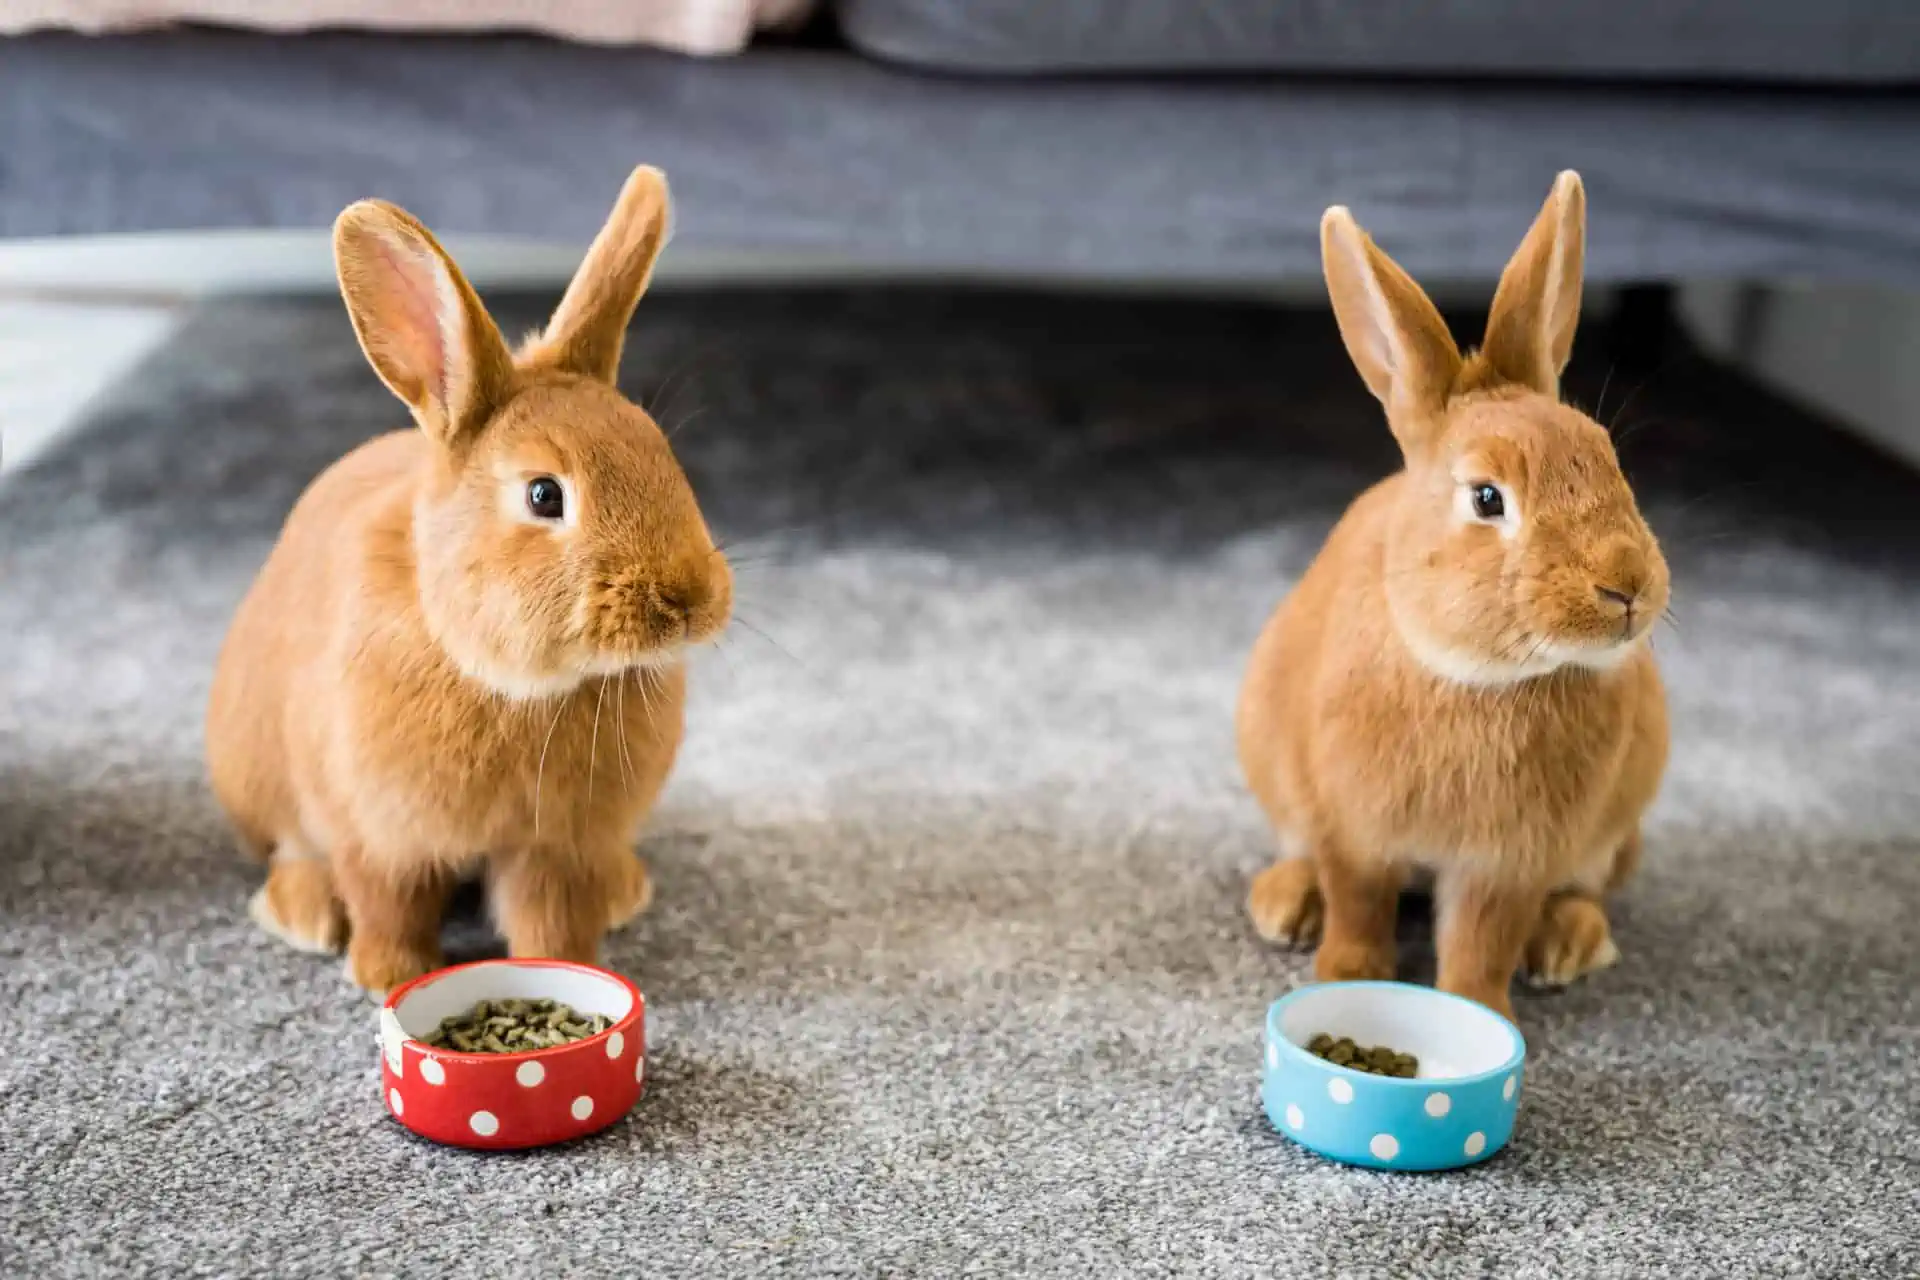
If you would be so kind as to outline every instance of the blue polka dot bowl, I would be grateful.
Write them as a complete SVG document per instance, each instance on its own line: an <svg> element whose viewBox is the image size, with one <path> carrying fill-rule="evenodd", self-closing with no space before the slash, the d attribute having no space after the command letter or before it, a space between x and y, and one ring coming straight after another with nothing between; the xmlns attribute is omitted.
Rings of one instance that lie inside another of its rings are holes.
<svg viewBox="0 0 1920 1280"><path fill-rule="evenodd" d="M1270 1122L1282 1133L1319 1154L1342 1163L1385 1170L1432 1171L1459 1168L1485 1160L1504 1147L1511 1136L1521 1095L1525 1044L1514 1024L1478 1003L1421 986L1394 982L1365 981L1318 984L1299 989L1272 1004L1267 1017L1263 1101ZM1336 1065L1311 1054L1305 1046L1319 1033L1351 1038L1362 1047L1383 1045L1419 1058L1418 1075L1414 1079L1380 1076Z"/></svg>

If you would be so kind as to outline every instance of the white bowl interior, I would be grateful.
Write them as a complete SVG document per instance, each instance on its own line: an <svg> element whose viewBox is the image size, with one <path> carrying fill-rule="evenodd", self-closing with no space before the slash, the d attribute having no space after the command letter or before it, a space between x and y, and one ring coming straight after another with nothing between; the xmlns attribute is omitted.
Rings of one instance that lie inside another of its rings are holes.
<svg viewBox="0 0 1920 1280"><path fill-rule="evenodd" d="M631 990L610 976L564 966L524 965L507 961L474 965L450 971L413 987L395 1006L394 1013L407 1037L423 1038L448 1017L468 1011L481 1000L508 999L554 999L581 1013L601 1014L617 1022L633 1010Z"/></svg>
<svg viewBox="0 0 1920 1280"><path fill-rule="evenodd" d="M1316 1034L1350 1037L1363 1047L1384 1045L1419 1058L1419 1079L1459 1078L1496 1070L1512 1059L1522 1046L1517 1033L1503 1019L1481 1006L1418 987L1394 985L1335 985L1305 989L1288 1003L1280 1015L1280 1033L1303 1050Z"/></svg>

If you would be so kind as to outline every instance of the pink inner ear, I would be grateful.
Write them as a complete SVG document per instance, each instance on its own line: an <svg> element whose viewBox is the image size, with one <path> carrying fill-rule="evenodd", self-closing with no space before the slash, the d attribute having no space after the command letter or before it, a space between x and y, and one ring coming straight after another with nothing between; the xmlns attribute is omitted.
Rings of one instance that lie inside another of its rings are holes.
<svg viewBox="0 0 1920 1280"><path fill-rule="evenodd" d="M448 354L440 315L441 285L439 268L430 253L378 236L375 245L380 267L375 305L382 331L379 339L399 372L420 388L422 398L444 407L446 399Z"/></svg>

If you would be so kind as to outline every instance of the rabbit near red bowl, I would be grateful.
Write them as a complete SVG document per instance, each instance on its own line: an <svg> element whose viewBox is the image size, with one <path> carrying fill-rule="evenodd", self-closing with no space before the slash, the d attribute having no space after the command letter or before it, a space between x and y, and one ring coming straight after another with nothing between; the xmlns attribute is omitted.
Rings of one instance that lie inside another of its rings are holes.
<svg viewBox="0 0 1920 1280"><path fill-rule="evenodd" d="M447 1145L491 1151L542 1146L583 1137L614 1124L631 1110L644 1088L646 1068L644 996L632 982L608 970L568 961L504 959L477 962L432 972L393 991L380 1011L381 1084L385 1106L396 1121L419 1136ZM554 999L581 1013L606 1015L613 1025L597 1035L556 1047L520 1053L467 1053L427 1045L422 1040L446 1017L464 1013L483 999Z"/></svg>

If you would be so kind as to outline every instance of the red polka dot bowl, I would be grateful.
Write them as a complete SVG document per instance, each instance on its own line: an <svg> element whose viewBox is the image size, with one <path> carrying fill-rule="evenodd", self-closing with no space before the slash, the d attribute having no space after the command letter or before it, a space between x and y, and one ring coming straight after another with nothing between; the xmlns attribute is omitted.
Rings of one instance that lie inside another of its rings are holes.
<svg viewBox="0 0 1920 1280"><path fill-rule="evenodd" d="M555 960L497 958L432 972L392 991L379 1013L383 1099L390 1114L408 1130L438 1143L474 1149L499 1150L542 1146L574 1139L602 1130L624 1117L637 1101L645 1082L644 996L632 982L613 972L588 965ZM517 1053L468 1053L428 1046L420 1040L449 1016L467 1012L481 999L554 999L581 1013L606 1015L613 1026L595 1036L556 1047Z"/></svg>

